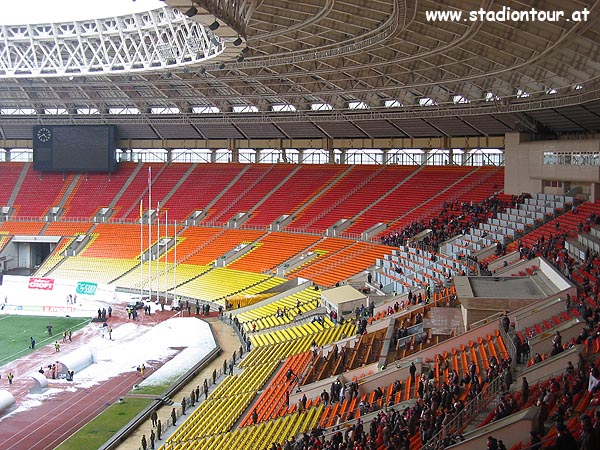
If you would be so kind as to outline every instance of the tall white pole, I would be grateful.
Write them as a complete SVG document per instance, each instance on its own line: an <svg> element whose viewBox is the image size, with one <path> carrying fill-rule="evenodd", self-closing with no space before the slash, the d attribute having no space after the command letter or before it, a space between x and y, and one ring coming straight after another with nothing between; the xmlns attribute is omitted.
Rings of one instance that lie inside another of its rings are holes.
<svg viewBox="0 0 600 450"><path fill-rule="evenodd" d="M164 261L164 272L165 294L164 298L166 303L168 296L168 250L166 244L165 245L165 249L164 254L165 254ZM165 213L165 243L167 243L168 241L168 233L169 235L168 228L168 209Z"/></svg>
<svg viewBox="0 0 600 450"><path fill-rule="evenodd" d="M140 300L143 295L143 287L144 282L143 277L143 263L144 257L143 259L144 254L143 249L143 201L144 200L140 199L140 209L139 213L140 229L140 264L139 268L140 274Z"/></svg>
<svg viewBox="0 0 600 450"><path fill-rule="evenodd" d="M157 202L157 230L156 251L157 255L156 260L156 280L157 284L156 289L157 300L160 301L160 280L159 276L160 272L160 245L159 245L161 237L160 234L160 202Z"/></svg>
<svg viewBox="0 0 600 450"><path fill-rule="evenodd" d="M148 262L148 269L149 295L150 301L152 296L152 287L151 278L152 274L151 270L152 266L152 218L151 214L152 210L152 175L151 166L149 166L148 171L148 182L149 198L148 205L149 203L148 212L148 227L149 231L148 240L149 255Z"/></svg>
<svg viewBox="0 0 600 450"><path fill-rule="evenodd" d="M173 302L174 304L177 297L177 263L178 265L177 258L177 228L176 219L174 222L174 237L175 241L174 246L174 281L173 298Z"/></svg>

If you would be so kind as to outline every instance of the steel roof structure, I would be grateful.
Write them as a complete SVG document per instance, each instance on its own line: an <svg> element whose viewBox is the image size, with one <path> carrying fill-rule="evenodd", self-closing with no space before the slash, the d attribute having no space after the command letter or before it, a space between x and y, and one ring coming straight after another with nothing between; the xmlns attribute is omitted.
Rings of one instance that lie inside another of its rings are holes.
<svg viewBox="0 0 600 450"><path fill-rule="evenodd" d="M472 136L495 136L516 130L549 133L594 133L600 130L600 0L501 0L165 0L166 8L176 8L205 28L216 21L219 25L213 32L228 51L180 64L150 67L146 70L102 73L65 72L65 76L7 76L0 78L0 139L28 138L33 123L116 123L124 134L136 139L165 139L178 136L192 139L397 138ZM461 20L432 20L431 11L461 13ZM551 19L552 13L563 12L559 20L533 20L532 10ZM520 20L501 20L500 13L519 14ZM9 46L6 35L0 47L0 59L9 57L3 54ZM133 114L110 114L113 110L137 111ZM6 113L15 110L29 112L21 117Z"/></svg>

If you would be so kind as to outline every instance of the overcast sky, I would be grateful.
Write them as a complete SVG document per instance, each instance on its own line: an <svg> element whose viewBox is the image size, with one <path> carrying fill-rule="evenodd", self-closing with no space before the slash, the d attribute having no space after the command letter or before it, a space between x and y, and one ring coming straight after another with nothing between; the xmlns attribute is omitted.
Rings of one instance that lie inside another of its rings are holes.
<svg viewBox="0 0 600 450"><path fill-rule="evenodd" d="M133 12L155 9L166 4L159 0L30 0L24 2L16 0L2 0L0 23L5 25L59 22L93 18L109 17L115 15L121 15Z"/></svg>

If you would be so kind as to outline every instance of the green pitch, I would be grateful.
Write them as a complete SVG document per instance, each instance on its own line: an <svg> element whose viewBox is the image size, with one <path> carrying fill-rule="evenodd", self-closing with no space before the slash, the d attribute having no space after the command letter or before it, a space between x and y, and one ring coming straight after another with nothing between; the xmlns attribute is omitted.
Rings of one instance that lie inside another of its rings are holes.
<svg viewBox="0 0 600 450"><path fill-rule="evenodd" d="M0 367L8 363L33 351L30 347L30 338L33 337L36 341L36 350L41 347L53 343L57 340L61 343L63 331L70 328L74 333L88 324L91 319L81 318L59 317L27 316L10 315L0 315ZM52 332L53 336L48 336L47 327L49 323L53 325Z"/></svg>

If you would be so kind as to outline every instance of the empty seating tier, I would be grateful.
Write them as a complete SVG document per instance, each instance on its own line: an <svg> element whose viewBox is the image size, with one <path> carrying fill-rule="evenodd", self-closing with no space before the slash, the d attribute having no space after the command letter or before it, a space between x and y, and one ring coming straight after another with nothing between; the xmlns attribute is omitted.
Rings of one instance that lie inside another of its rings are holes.
<svg viewBox="0 0 600 450"><path fill-rule="evenodd" d="M16 197L13 206L15 210L14 216L24 218L39 219L43 218L49 209L59 205L67 189L73 180L74 175L65 176L57 173L39 172L33 170L33 166L30 166L28 170Z"/></svg>
<svg viewBox="0 0 600 450"><path fill-rule="evenodd" d="M253 249L228 265L229 268L248 271L263 272L274 269L278 265L283 263L288 259L306 250L314 243L319 240L319 236L290 234L288 233L272 232L253 244Z"/></svg>
<svg viewBox="0 0 600 450"><path fill-rule="evenodd" d="M3 162L0 166L0 206L7 206L12 193L25 166L25 163L15 162Z"/></svg>
<svg viewBox="0 0 600 450"><path fill-rule="evenodd" d="M95 237L91 245L84 250L81 255L87 257L96 257L101 258L109 255L113 258L117 258L134 259L139 258L141 249L140 247L147 248L147 242L140 242L140 226L135 224L121 224L103 223L97 225L92 232ZM154 242L157 231L154 226L152 242Z"/></svg>
<svg viewBox="0 0 600 450"><path fill-rule="evenodd" d="M0 223L0 233L11 235L22 235L35 236L39 235L41 231L44 226L44 222L11 222L9 221Z"/></svg>
<svg viewBox="0 0 600 450"><path fill-rule="evenodd" d="M209 301L214 301L224 305L225 297L241 292L251 286L264 281L271 277L267 275L245 272L222 268L216 268L178 287L178 292L182 295Z"/></svg>
<svg viewBox="0 0 600 450"><path fill-rule="evenodd" d="M118 171L110 174L102 173L90 173L80 176L74 188L65 203L62 218L67 219L88 220L93 217L102 208L108 207L119 192L124 186L136 167L135 163L120 163Z"/></svg>

